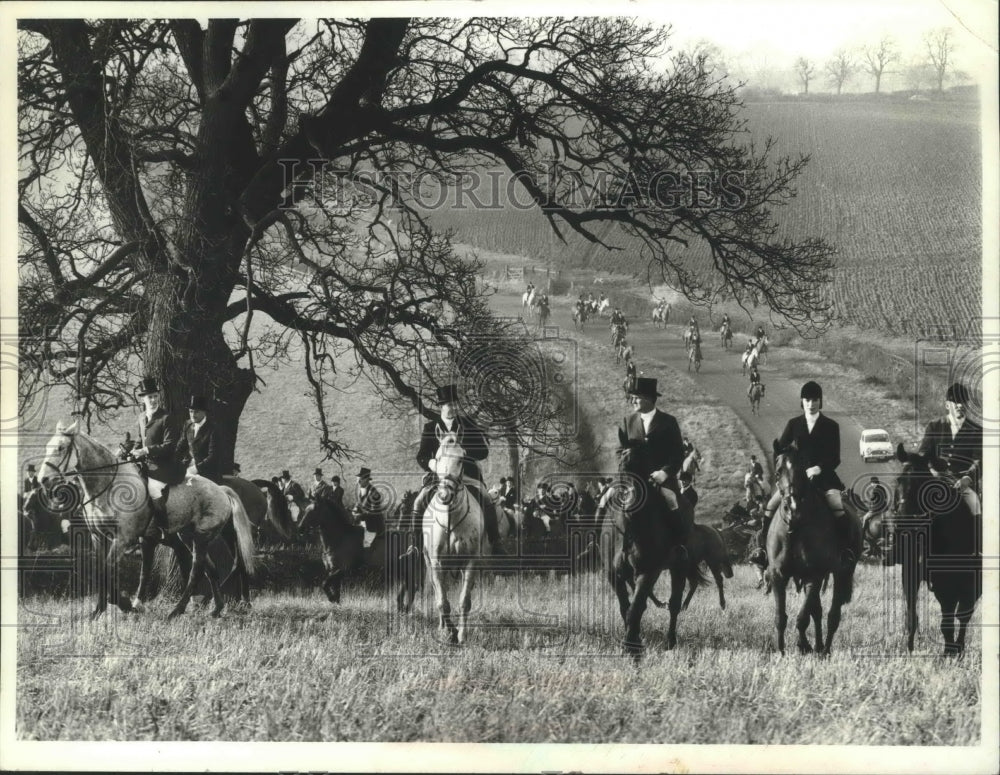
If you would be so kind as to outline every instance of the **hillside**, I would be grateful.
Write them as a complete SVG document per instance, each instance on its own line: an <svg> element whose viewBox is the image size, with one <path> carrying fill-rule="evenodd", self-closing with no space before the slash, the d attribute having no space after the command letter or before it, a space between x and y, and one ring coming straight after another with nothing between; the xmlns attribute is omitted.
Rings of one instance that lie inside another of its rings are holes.
<svg viewBox="0 0 1000 775"><path fill-rule="evenodd" d="M784 234L821 236L838 249L836 273L829 289L842 322L899 336L935 336L943 325L955 325L964 330L971 318L979 319L981 304L981 164L978 105L972 102L830 101L750 103L745 112L751 140L758 145L772 135L781 154L809 154L812 162L798 182L796 199L776 215ZM612 253L575 237L562 244L539 212L509 206L497 209L443 208L433 211L436 224L456 230L456 240L494 251L517 254L554 267L643 272L645 267L634 248ZM705 252L695 246L682 257L689 266L705 267Z"/></svg>

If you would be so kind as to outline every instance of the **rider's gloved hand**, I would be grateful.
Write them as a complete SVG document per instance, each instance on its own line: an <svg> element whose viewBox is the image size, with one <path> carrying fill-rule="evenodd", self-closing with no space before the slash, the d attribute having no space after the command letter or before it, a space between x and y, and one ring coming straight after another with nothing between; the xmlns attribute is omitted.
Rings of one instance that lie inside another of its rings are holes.
<svg viewBox="0 0 1000 775"><path fill-rule="evenodd" d="M667 480L668 476L663 470L657 470L652 473L650 477L656 484L661 485Z"/></svg>
<svg viewBox="0 0 1000 775"><path fill-rule="evenodd" d="M821 468L818 466L813 466L806 469L806 475L811 479L817 476L821 473Z"/></svg>
<svg viewBox="0 0 1000 775"><path fill-rule="evenodd" d="M131 451L131 455L137 459L145 459L148 455L148 448L141 447Z"/></svg>

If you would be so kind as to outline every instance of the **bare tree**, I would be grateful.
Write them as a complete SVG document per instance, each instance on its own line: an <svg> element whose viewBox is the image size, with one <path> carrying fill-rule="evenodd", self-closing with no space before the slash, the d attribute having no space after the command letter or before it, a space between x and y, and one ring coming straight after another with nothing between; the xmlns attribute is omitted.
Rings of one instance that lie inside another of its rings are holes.
<svg viewBox="0 0 1000 775"><path fill-rule="evenodd" d="M900 60L900 55L892 38L885 34L875 43L864 45L861 50L864 70L875 78L875 93L879 94L882 77L890 66Z"/></svg>
<svg viewBox="0 0 1000 775"><path fill-rule="evenodd" d="M836 93L840 95L845 84L852 76L856 70L857 66L848 50L843 47L835 52L832 58L826 63L825 68L829 83L836 88Z"/></svg>
<svg viewBox="0 0 1000 775"><path fill-rule="evenodd" d="M804 57L799 57L796 61L794 67L796 74L799 79L803 89L803 93L808 94L809 84L816 71L816 67L811 61Z"/></svg>
<svg viewBox="0 0 1000 775"><path fill-rule="evenodd" d="M88 418L134 403L129 391L142 372L159 378L178 417L192 392L211 397L231 456L241 414L263 364L288 358L290 342L298 340L315 399L321 442L331 457L348 453L327 413L337 353L353 353L358 369L383 396L428 411L442 349L456 357L493 323L475 280L479 265L456 258L447 236L430 227L423 188L431 183L446 192L467 176L504 168L561 237L569 232L616 250L624 244L691 299L706 301L725 288L738 301L760 298L807 334L824 328L831 309L818 295L832 268L832 248L821 240L780 238L771 214L790 198L807 158L774 158L770 141L761 148L733 143L743 127L737 93L685 56L663 65L669 32L626 19L392 19L374 19L128 20L45 19L19 21L19 188L22 403L53 382L70 387ZM634 179L636 169L738 172L737 194L729 207L651 207L649 198L576 208L546 183L553 156L580 175ZM706 246L712 270L695 272L679 257L685 247ZM547 402L515 424L533 439L552 406Z"/></svg>
<svg viewBox="0 0 1000 775"><path fill-rule="evenodd" d="M925 33L923 40L927 56L927 62L934 71L936 83L936 90L942 93L946 79L950 78L952 74L953 63L952 59L955 51L955 45L953 39L953 31L949 28L941 27Z"/></svg>

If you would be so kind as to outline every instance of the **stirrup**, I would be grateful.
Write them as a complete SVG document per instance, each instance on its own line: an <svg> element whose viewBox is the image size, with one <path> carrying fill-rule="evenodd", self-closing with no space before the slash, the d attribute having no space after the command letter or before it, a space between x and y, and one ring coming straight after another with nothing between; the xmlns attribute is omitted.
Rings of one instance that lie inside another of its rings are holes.
<svg viewBox="0 0 1000 775"><path fill-rule="evenodd" d="M762 568L766 567L768 563L766 550L759 547L753 551L748 559L750 563L760 566Z"/></svg>

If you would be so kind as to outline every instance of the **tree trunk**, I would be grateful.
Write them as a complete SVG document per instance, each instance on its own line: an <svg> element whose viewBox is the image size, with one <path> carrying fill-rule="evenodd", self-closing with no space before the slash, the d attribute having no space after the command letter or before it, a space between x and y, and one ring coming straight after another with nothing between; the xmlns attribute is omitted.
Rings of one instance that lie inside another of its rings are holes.
<svg viewBox="0 0 1000 775"><path fill-rule="evenodd" d="M161 277L159 287L154 290L156 299L146 349L145 373L158 379L165 399L166 408L180 428L187 417L191 396L202 396L208 401L208 415L216 427L216 442L222 473L231 473L240 416L254 387L254 377L250 370L239 367L223 337L221 316L229 295L213 310L200 306L195 313L184 303L185 280L176 275Z"/></svg>
<svg viewBox="0 0 1000 775"><path fill-rule="evenodd" d="M881 73L876 73L876 85L875 92L877 95L880 91L880 87Z"/></svg>

